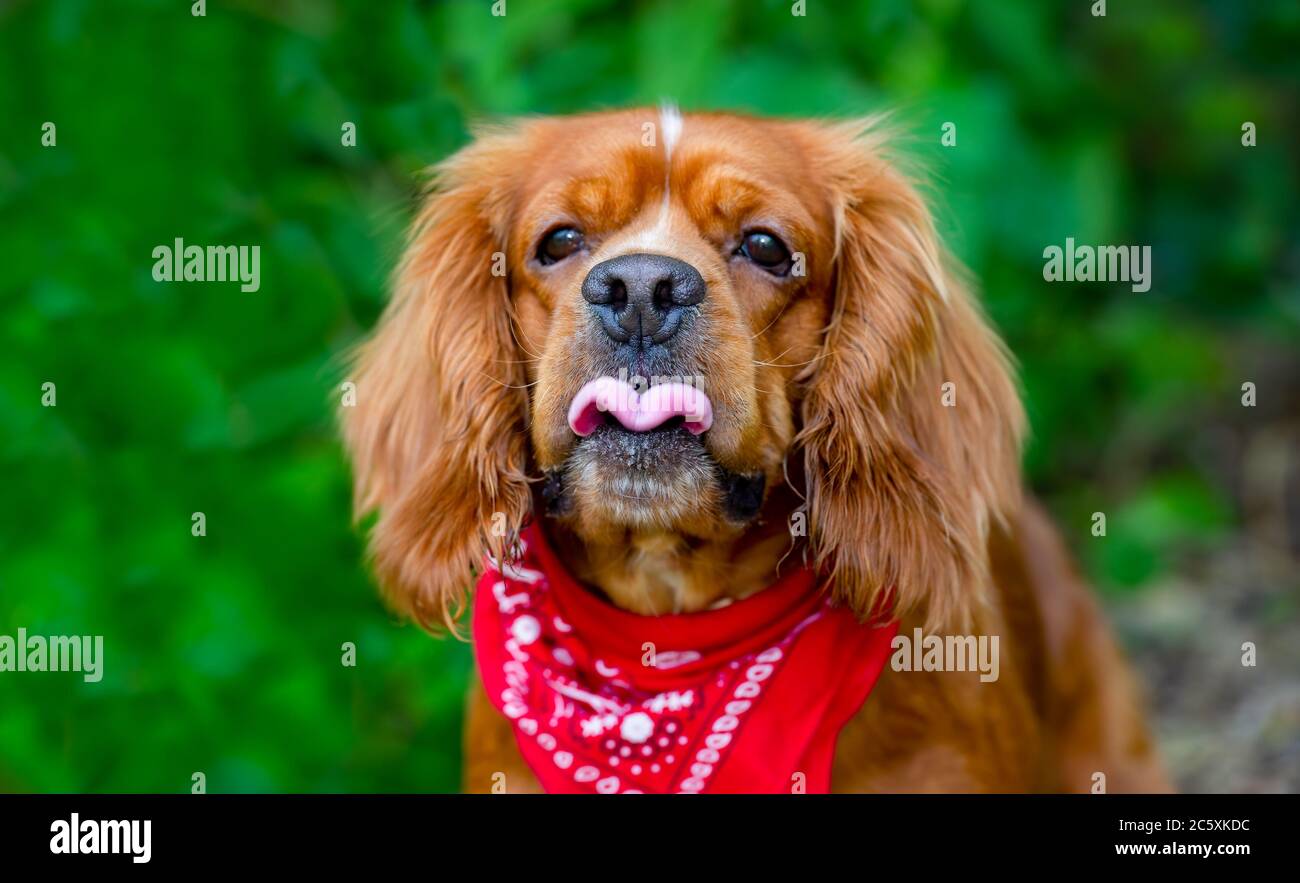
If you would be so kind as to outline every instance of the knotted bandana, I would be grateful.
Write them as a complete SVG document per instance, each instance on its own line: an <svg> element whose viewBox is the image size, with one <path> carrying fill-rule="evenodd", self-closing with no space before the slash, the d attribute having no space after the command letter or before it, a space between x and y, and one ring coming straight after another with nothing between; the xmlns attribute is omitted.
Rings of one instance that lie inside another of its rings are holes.
<svg viewBox="0 0 1300 883"><path fill-rule="evenodd" d="M889 656L896 624L859 623L847 608L830 606L810 568L792 570L763 591L719 609L684 615L644 616L623 611L577 583L550 550L537 524L526 528L514 563L489 562L477 585L472 635L479 669L490 700L512 724L521 753L548 793L826 792L828 788L837 733L866 700Z"/></svg>

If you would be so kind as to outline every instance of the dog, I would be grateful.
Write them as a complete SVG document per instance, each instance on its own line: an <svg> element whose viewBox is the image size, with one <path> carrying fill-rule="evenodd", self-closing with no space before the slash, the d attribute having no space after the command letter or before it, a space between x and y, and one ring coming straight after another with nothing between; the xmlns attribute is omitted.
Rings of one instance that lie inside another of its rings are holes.
<svg viewBox="0 0 1300 883"><path fill-rule="evenodd" d="M1023 490L1020 457L1026 422L1010 358L938 238L927 206L880 120L785 120L661 107L524 119L487 128L437 168L376 330L355 352L356 404L343 410L343 437L354 467L357 515L379 512L368 541L373 567L391 608L432 631L458 630L476 575L475 648L480 670L467 698L464 790L687 790L889 792L1167 791L1132 674L1047 516ZM933 664L906 665L909 638L994 637L999 659L994 679L935 652ZM628 645L653 632L647 681L591 651L617 631ZM714 626L728 632L694 688L673 684L669 665L705 665L692 647L662 646L681 634L710 645ZM549 609L580 607L587 634ZM779 635L765 625L779 615L802 617ZM653 780L637 757L659 757Z"/></svg>

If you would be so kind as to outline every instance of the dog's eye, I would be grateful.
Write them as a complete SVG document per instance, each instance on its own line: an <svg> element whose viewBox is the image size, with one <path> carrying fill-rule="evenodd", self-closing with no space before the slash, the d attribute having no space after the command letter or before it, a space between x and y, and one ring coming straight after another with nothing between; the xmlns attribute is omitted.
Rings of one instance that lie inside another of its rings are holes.
<svg viewBox="0 0 1300 883"><path fill-rule="evenodd" d="M761 231L752 231L745 235L737 251L756 264L777 275L784 275L789 268L791 255L785 245L774 235Z"/></svg>
<svg viewBox="0 0 1300 883"><path fill-rule="evenodd" d="M542 264L547 265L560 261L576 252L583 247L584 241L583 235L579 230L569 227L564 227L552 231L543 237L539 245L537 255L538 259Z"/></svg>

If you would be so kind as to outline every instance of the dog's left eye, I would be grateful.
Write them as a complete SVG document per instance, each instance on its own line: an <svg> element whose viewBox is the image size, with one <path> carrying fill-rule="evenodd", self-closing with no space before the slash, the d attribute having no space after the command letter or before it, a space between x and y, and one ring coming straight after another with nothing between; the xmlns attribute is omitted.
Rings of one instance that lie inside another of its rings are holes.
<svg viewBox="0 0 1300 883"><path fill-rule="evenodd" d="M539 244L537 254L538 260L545 265L553 264L573 254L583 247L584 241L583 233L575 228L567 227L554 230L544 236Z"/></svg>
<svg viewBox="0 0 1300 883"><path fill-rule="evenodd" d="M737 252L775 275L785 275L789 268L791 256L789 251L781 240L772 234L762 231L753 231L746 233Z"/></svg>

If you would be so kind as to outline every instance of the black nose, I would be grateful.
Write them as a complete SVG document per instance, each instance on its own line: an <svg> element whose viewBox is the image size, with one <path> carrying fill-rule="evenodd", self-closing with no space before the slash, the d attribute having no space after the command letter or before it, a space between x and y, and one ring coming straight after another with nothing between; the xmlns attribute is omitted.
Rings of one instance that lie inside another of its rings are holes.
<svg viewBox="0 0 1300 883"><path fill-rule="evenodd" d="M621 343L631 342L638 346L665 343L677 333L688 307L701 303L707 289L701 274L690 264L664 255L644 254L628 254L604 261L592 268L582 286L582 295L598 318L607 336Z"/></svg>

